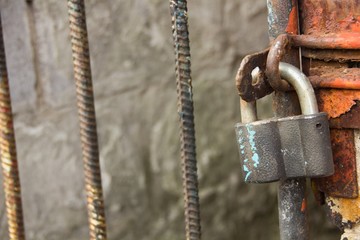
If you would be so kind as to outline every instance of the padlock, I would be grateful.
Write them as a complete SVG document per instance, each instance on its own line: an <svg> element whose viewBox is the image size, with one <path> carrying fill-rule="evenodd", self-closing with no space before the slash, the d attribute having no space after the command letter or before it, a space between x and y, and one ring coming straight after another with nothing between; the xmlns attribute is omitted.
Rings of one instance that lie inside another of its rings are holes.
<svg viewBox="0 0 360 240"><path fill-rule="evenodd" d="M304 177L322 177L332 175L334 170L333 165L328 121L326 113L319 113L315 96L314 91L307 77L298 69L290 64L280 63L279 69L282 78L290 83L298 94L300 104L303 115L294 116L282 118L273 118L265 120L257 121L255 103L247 103L241 100L242 123L236 124L236 132L243 174L245 182L252 183L265 183L287 178Z"/></svg>

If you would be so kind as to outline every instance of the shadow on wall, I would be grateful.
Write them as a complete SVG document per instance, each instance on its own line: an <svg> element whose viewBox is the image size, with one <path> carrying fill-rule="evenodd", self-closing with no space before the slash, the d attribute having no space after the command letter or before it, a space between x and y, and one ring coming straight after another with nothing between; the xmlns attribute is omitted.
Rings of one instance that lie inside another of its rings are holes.
<svg viewBox="0 0 360 240"><path fill-rule="evenodd" d="M153 0L125 0L99 1L87 0L86 5L92 65L104 190L108 223L109 239L132 240L136 239L177 240L184 239L183 207L179 158L178 116L176 112L176 99L174 65L169 8L167 1ZM48 0L35 0L30 7L23 1L7 1L2 2L5 45L8 62L10 84L15 116L16 137L23 190L24 212L28 240L75 240L88 238L80 144L73 78L66 1ZM238 98L234 82L235 73L243 56L265 47L268 43L265 1L200 0L189 2L190 30L192 53L195 111L203 232L203 239L211 240L226 239L278 239L276 184L247 186L241 182L238 156L233 125L240 119ZM338 239L338 234L313 204L312 222L314 239ZM0 238L7 239L6 221L2 210ZM269 103L265 100L265 107L259 108L264 112Z"/></svg>

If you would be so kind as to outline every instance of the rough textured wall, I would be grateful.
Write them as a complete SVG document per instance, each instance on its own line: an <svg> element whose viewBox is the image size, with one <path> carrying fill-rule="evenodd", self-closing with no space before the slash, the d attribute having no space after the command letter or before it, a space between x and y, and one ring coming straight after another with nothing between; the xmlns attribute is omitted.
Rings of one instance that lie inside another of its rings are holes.
<svg viewBox="0 0 360 240"><path fill-rule="evenodd" d="M168 2L163 0L87 0L86 4L96 102L101 159L109 235L112 240L176 240L184 239L181 183L179 159L178 117L176 111L176 95L174 77L174 62ZM18 147L27 235L29 240L72 240L87 239L87 225L77 113L75 106L75 87L73 81L66 1L50 0L34 0L32 6L26 6L25 1L3 0L2 13L12 97L14 106L16 135ZM234 76L242 57L246 54L264 48L268 43L265 0L198 0L189 2L190 30L193 66L194 91L203 230L203 239L210 240L229 239L278 239L277 216L276 184L245 186L241 181L233 124L239 119L237 94L234 85ZM315 212L312 222L314 239L337 239L335 231L322 214ZM4 205L1 205L0 239L7 239Z"/></svg>

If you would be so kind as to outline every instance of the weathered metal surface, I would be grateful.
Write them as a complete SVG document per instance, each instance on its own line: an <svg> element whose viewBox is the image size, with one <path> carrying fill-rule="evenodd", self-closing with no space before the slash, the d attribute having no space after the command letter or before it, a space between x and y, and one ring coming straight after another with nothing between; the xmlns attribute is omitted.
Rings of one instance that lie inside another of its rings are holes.
<svg viewBox="0 0 360 240"><path fill-rule="evenodd" d="M0 146L1 156L0 154L3 178L3 184L5 196L5 202L8 226L9 236L9 240L25 240L25 232L22 207L21 192L16 146L14 129L13 124L13 119L9 86L5 52L4 47L3 35L1 17L0 15Z"/></svg>
<svg viewBox="0 0 360 240"><path fill-rule="evenodd" d="M355 227L355 225L359 224L360 220L360 211L359 198L353 199L349 198L337 197L332 197L330 196L325 199L330 210L329 214L334 224L342 230L346 228L351 229Z"/></svg>
<svg viewBox="0 0 360 240"><path fill-rule="evenodd" d="M246 57L239 70L237 77L237 84L240 95L245 101L253 101L264 96L272 90L267 86L267 80L272 88L277 90L286 91L291 89L287 83L281 80L278 70L278 64L281 60L288 61L286 60L297 61L289 54L284 54L289 51L296 52L295 48L290 50L290 47L303 47L303 56L328 61L332 60L345 61L360 61L360 17L355 13L359 12L360 7L352 4L343 8L339 0L316 1L312 0L301 1L300 5L303 10L302 13L303 34L298 36L297 20L298 22L297 5L297 1L284 1L276 0L268 2L268 16L270 39L274 40L268 54L266 66L266 75L263 74L264 62L266 51L251 55ZM322 78L313 78L316 87L326 87L332 88L332 83L338 88L356 88L355 81L357 70L350 70L345 75L341 84L338 78L330 84L324 86ZM250 73L256 67L261 68L261 76L256 84L250 85L245 83L250 81ZM250 97L253 95L257 97Z"/></svg>
<svg viewBox="0 0 360 240"><path fill-rule="evenodd" d="M348 198L354 198L358 196L358 190L356 169L355 148L353 137L353 129L360 129L360 113L357 100L360 100L360 92L356 90L323 89L322 89L317 92L317 97L320 110L328 113L331 130L333 155L334 155L335 173L332 177L327 178L322 181L316 181L319 190L325 193L329 196Z"/></svg>
<svg viewBox="0 0 360 240"><path fill-rule="evenodd" d="M290 85L288 82L281 79L279 67L280 63L284 56L288 51L290 47L290 44L289 39L287 34L281 34L276 38L272 44L271 48L270 48L266 64L266 71L265 71L268 81L272 88L279 91L279 90L284 91L291 89Z"/></svg>
<svg viewBox="0 0 360 240"><path fill-rule="evenodd" d="M308 58L313 59L317 59L327 61L337 61L341 62L352 61L360 61L360 50L349 50L319 49L312 49L302 48L302 56Z"/></svg>
<svg viewBox="0 0 360 240"><path fill-rule="evenodd" d="M342 236L344 240L350 235L354 236L353 229L359 228L360 213L359 182L357 176L359 169L357 160L359 144L358 126L359 118L358 112L359 88L359 72L357 68L360 57L360 4L358 0L353 1L339 0L302 0L300 4L301 14L300 23L302 27L301 31L305 36L295 36L291 39L295 45L302 46L304 50L304 56L312 60L307 60L308 64L310 77L314 85L321 88L318 92L318 100L320 109L328 112L330 117L330 127L339 129L331 129L335 170L335 174L331 177L327 178L316 184L318 189L324 192L326 205L331 219L339 228L343 229L348 233ZM321 62L313 61L313 59L324 60Z"/></svg>
<svg viewBox="0 0 360 240"><path fill-rule="evenodd" d="M326 113L317 113L317 114L294 116L278 119L278 124L281 142L281 149L286 176L287 178L302 177L317 178L332 175L334 171L331 148L329 126Z"/></svg>
<svg viewBox="0 0 360 240"><path fill-rule="evenodd" d="M326 199L328 213L334 223L341 229L345 229L346 235L348 234L352 235L353 231L357 229L360 222L360 198L358 197L353 199L349 198L328 196ZM358 161L359 159L358 157L360 153L360 149L358 144L360 143L360 134L359 130L354 130L354 143L356 151L355 155L357 159L355 168L357 172L360 170L360 165ZM355 184L359 185L359 178ZM352 239L357 239L356 237Z"/></svg>
<svg viewBox="0 0 360 240"><path fill-rule="evenodd" d="M187 0L170 0L170 8L172 20L172 26L176 63L176 79L178 98L178 113L180 117L180 133L182 170L185 216L186 240L201 240L200 210L198 188L197 165L196 156L195 133L193 109L193 98L191 72L190 51L190 47L188 27Z"/></svg>
<svg viewBox="0 0 360 240"><path fill-rule="evenodd" d="M350 90L328 89L322 89L317 92L317 97L320 109L321 109L329 114L330 127L339 129L343 128L360 129L360 109L358 101L360 100L360 91L356 90Z"/></svg>
<svg viewBox="0 0 360 240"><path fill-rule="evenodd" d="M286 180L279 182L278 195L279 218L280 232L280 236L282 240L294 240L292 239L304 240L309 239L309 230L307 220L306 197L306 183L305 179L297 178L298 179ZM294 0L268 0L268 14L269 32L270 40L274 40L278 35L286 33L295 34L299 34L298 19L298 1ZM275 115L278 117L282 117L300 114L300 110L296 93L282 92L279 91L274 94L273 99ZM287 62L297 67L300 67L299 54L298 49L291 49L282 60L283 62Z"/></svg>
<svg viewBox="0 0 360 240"><path fill-rule="evenodd" d="M347 89L360 90L360 70L355 62L360 60L360 9L358 1L330 0L325 1L311 0L304 0L299 4L302 11L301 22L303 35L291 36L292 44L299 46L306 47L303 52L303 56L314 59L319 59L332 62L325 62L311 61L310 66L309 77L312 83L315 88ZM324 109L331 115L330 126L333 128L360 128L359 120L358 108L355 101L359 100L359 91L328 91L320 90L318 100L320 104L325 104ZM335 65L333 61L343 62L344 64ZM338 50L327 50L329 49L340 49ZM306 48L315 48L315 50Z"/></svg>
<svg viewBox="0 0 360 240"><path fill-rule="evenodd" d="M278 36L284 33L295 34L299 34L298 21L298 0L267 0L268 10L268 18L269 32L270 40L274 40Z"/></svg>
<svg viewBox="0 0 360 240"><path fill-rule="evenodd" d="M359 39L360 37L360 33L356 33L352 32L352 33L327 34L325 35L291 35L292 44L295 46L299 46L307 48L318 49L345 49L360 50L360 43Z"/></svg>
<svg viewBox="0 0 360 240"><path fill-rule="evenodd" d="M330 118L336 118L348 112L355 105L357 100L360 100L360 92L356 90L346 90L330 89L323 90L325 89L323 89L318 91L318 102L319 106L323 111L327 112Z"/></svg>
<svg viewBox="0 0 360 240"><path fill-rule="evenodd" d="M269 119L247 123L238 123L235 127L240 156L240 161L242 168L243 178L246 183L266 183L276 181L286 177L286 174L284 166L283 154L281 150L282 145L278 125L276 119Z"/></svg>
<svg viewBox="0 0 360 240"><path fill-rule="evenodd" d="M240 157L245 182L252 183L263 183L275 181L282 179L300 177L321 177L333 174L333 166L331 152L330 137L327 114L323 113L318 113L318 108L314 91L309 80L298 68L286 63L277 62L279 75L295 89L298 95L303 115L278 118L274 118L267 120L257 121L255 103L247 103L241 99L241 114L245 116L242 122L236 125L236 133L239 146Z"/></svg>
<svg viewBox="0 0 360 240"><path fill-rule="evenodd" d="M82 147L83 162L85 174L85 187L87 198L87 204L90 238L92 240L107 239L105 214L99 157L99 150L97 136L96 117L95 113L92 80L89 49L84 0L68 0L68 7L70 27L70 32L72 47L72 51L74 70L74 75L76 86L78 111L80 123L80 132Z"/></svg>
<svg viewBox="0 0 360 240"><path fill-rule="evenodd" d="M302 28L302 34L312 35L316 35L318 36L331 33L333 34L360 33L360 2L357 0L352 1L344 0L302 0L300 2L301 16L300 20ZM352 36L348 35L347 36L355 40ZM355 42L355 44L359 45L359 41ZM348 41L344 38L344 42Z"/></svg>
<svg viewBox="0 0 360 240"><path fill-rule="evenodd" d="M297 239L298 240L309 240L309 225L304 223L307 223L307 210L306 187L306 178L298 178L296 179L289 179L281 181L279 185L278 196L279 201L278 208L279 212L280 234L280 239L283 240ZM289 216L294 217L289 219Z"/></svg>
<svg viewBox="0 0 360 240"><path fill-rule="evenodd" d="M320 68L310 68L310 74L309 78L314 88L320 88L341 89L345 89L360 90L360 68L343 68L325 67Z"/></svg>
<svg viewBox="0 0 360 240"><path fill-rule="evenodd" d="M289 50L295 46L316 48L316 51L309 52L308 48L304 50L308 57L329 61L334 59L342 62L351 61L351 63L360 59L360 51L355 51L355 56L353 52L340 50L337 54L332 51L325 50L319 52L320 48L329 49L334 48L333 42L329 39L325 39L317 36L294 35L280 34L273 42L271 48L258 53L246 56L241 63L239 70L236 77L236 84L240 96L247 101L254 101L270 93L275 89L281 91L287 91L291 90L291 86L285 81L281 79L279 72L279 64ZM338 68L322 66L319 68L311 68L310 79L315 88L328 88L351 89L360 89L360 83L359 79L360 69L355 67ZM256 81L251 80L251 74L255 67L259 69ZM344 39L336 39L338 48L343 49L341 44ZM358 63L354 62L355 66Z"/></svg>
<svg viewBox="0 0 360 240"><path fill-rule="evenodd" d="M236 125L236 133L239 146L240 158L244 179L248 183L264 183L276 181L281 179L301 177L322 177L331 175L334 171L332 159L329 128L327 117L326 113L317 113L317 114L293 116L282 118L275 118L247 123L240 123Z"/></svg>
<svg viewBox="0 0 360 240"><path fill-rule="evenodd" d="M340 116L336 118L330 119L330 127L332 128L336 128L340 129L344 128L353 129L360 129L360 104L358 101L347 113Z"/></svg>
<svg viewBox="0 0 360 240"><path fill-rule="evenodd" d="M331 133L331 138L333 155L335 171L334 175L324 178L314 179L318 187L318 190L325 193L329 196L335 197L358 198L358 190L356 168L356 154L354 140L354 134L352 129L333 129L329 132Z"/></svg>
<svg viewBox="0 0 360 240"><path fill-rule="evenodd" d="M246 56L242 61L236 76L236 84L239 94L241 98L249 102L254 101L263 97L269 94L273 91L269 84L266 80L265 74L264 74L266 66L266 60L268 55L269 49L250 55ZM252 75L253 70L258 68L258 72L256 74L256 78L253 78Z"/></svg>
<svg viewBox="0 0 360 240"><path fill-rule="evenodd" d="M275 40L269 52L266 65L266 74L264 78L275 90L290 90L287 86L283 85L276 68L280 60L298 63L296 49L288 47L302 47L303 57L308 58L303 61L305 67L304 72L308 73L313 86L320 89L318 93L319 104L321 109L329 113L330 126L333 128L344 129L340 134L347 134L348 128L359 129L360 125L360 116L359 97L360 85L359 80L360 72L359 68L360 52L360 9L358 1L330 0L323 1L315 0L308 0L300 1L301 15L300 21L303 35L298 35L297 26L297 1L274 0L268 1L269 17L268 16L270 40ZM353 154L349 149L340 147L335 148L337 167L335 177L326 179L326 186L321 186L328 196L353 197L357 196L356 174L351 166L355 165ZM283 116L296 113L298 106L295 100L296 96L290 92L286 93L276 91L274 95L275 116ZM301 214L295 212L289 219L299 219L303 224L306 220L306 216L301 219ZM333 138L333 144L341 145L346 138ZM281 222L284 218L280 220L280 225L295 230L290 222ZM337 177L343 174L347 176L336 186ZM292 238L284 233L284 239L300 238L294 234ZM286 37L276 39L279 35L285 33L291 34ZM347 156L348 162L343 162L342 156ZM320 64L313 59L323 60ZM290 189L280 187L281 191ZM335 61L342 63L337 66ZM299 204L295 199L294 205ZM283 199L279 199L280 206ZM290 185L295 188L294 184Z"/></svg>
<svg viewBox="0 0 360 240"><path fill-rule="evenodd" d="M240 97L240 103L241 121L243 123L248 123L253 122L258 120L257 114L256 101L252 102L247 102L243 100Z"/></svg>

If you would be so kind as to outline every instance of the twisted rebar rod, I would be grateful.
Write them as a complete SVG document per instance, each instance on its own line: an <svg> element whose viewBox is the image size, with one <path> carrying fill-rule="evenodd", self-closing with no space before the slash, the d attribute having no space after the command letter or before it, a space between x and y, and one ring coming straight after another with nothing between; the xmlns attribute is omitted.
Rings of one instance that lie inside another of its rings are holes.
<svg viewBox="0 0 360 240"><path fill-rule="evenodd" d="M88 38L87 32L85 10L84 0L68 0L68 5L72 51L74 70L74 76L76 85L78 110L80 122L80 131L82 146L82 151L85 175L85 185L87 197L87 202L90 236L90 240L103 240L107 239L106 229L106 225L100 167L99 158L99 152L97 136L96 119L95 113L90 61Z"/></svg>
<svg viewBox="0 0 360 240"><path fill-rule="evenodd" d="M13 124L12 110L7 71L3 37L2 24L0 15L0 142L1 160L6 207L9 235L9 240L25 240L25 232L22 207L20 181L17 159L17 155L15 138Z"/></svg>
<svg viewBox="0 0 360 240"><path fill-rule="evenodd" d="M186 240L201 240L200 210L198 188L197 166L196 155L195 135L193 107L191 69L190 54L190 47L188 29L188 25L187 4L186 0L170 0L170 8L172 19L172 27L176 60L176 79L178 98L178 111L180 118L180 130L181 152L182 171L185 212Z"/></svg>

